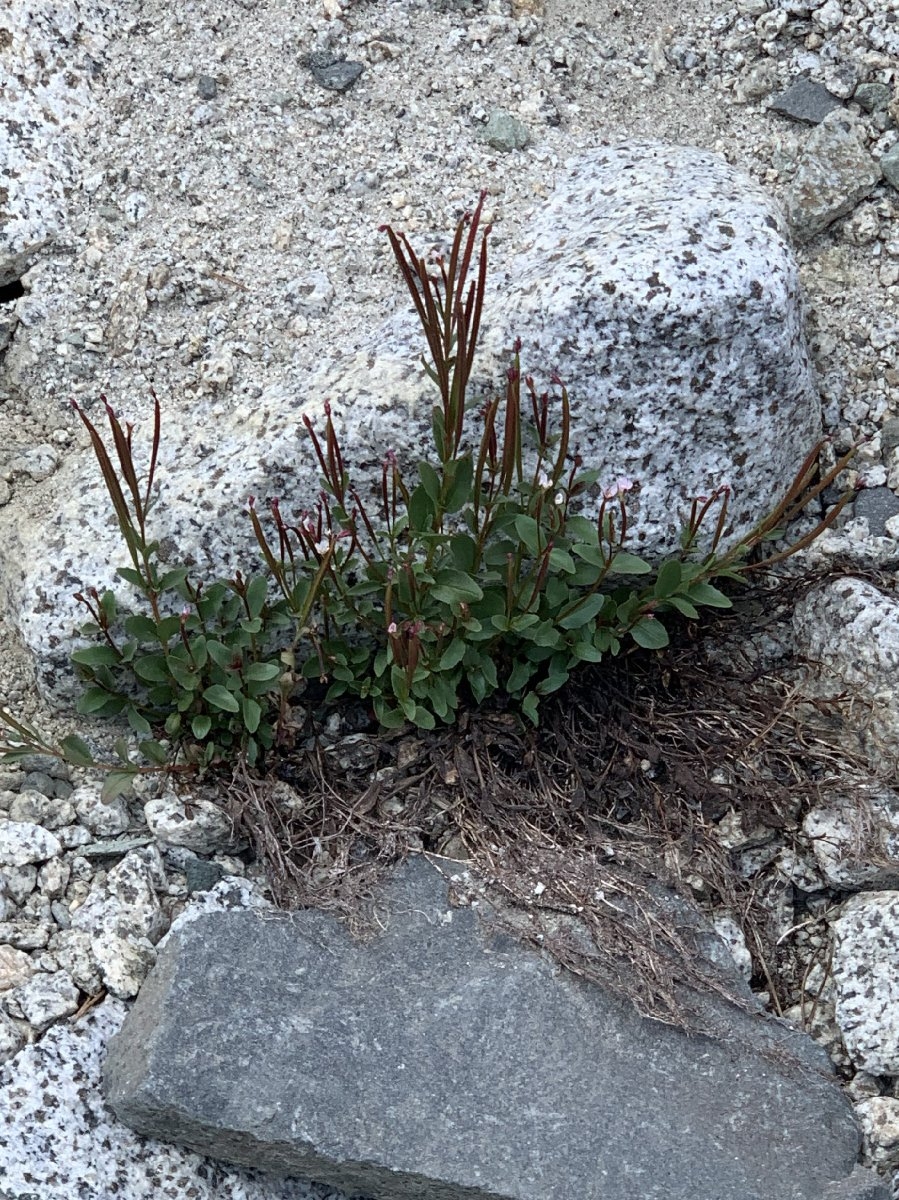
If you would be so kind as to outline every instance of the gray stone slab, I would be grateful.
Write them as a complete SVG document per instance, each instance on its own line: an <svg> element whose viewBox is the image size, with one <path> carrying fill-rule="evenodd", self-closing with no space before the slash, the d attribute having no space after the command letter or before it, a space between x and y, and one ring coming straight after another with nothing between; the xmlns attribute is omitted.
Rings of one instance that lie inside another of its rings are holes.
<svg viewBox="0 0 899 1200"><path fill-rule="evenodd" d="M770 110L796 121L813 125L820 124L828 113L842 106L842 102L822 85L813 81L806 77L800 77L783 92L774 97L769 105Z"/></svg>
<svg viewBox="0 0 899 1200"><path fill-rule="evenodd" d="M418 859L400 871L378 902L383 934L359 945L332 918L313 910L292 915L244 912L207 914L173 933L109 1052L105 1070L106 1097L115 1114L137 1131L228 1161L304 1177L382 1200L821 1200L833 1185L845 1185L856 1163L859 1139L851 1107L834 1082L825 1056L803 1033L716 1000L723 1035L713 1040L642 1020L630 1006L554 967L469 908L450 908L445 883L430 863ZM836 1196L864 1195L865 1182Z"/></svg>
<svg viewBox="0 0 899 1200"><path fill-rule="evenodd" d="M858 1166L849 1179L830 1185L820 1200L891 1200L891 1189L888 1182L873 1172Z"/></svg>
<svg viewBox="0 0 899 1200"><path fill-rule="evenodd" d="M854 512L856 516L865 518L868 522L871 535L881 537L886 535L886 521L899 513L899 498L889 487L879 486L858 491L854 500Z"/></svg>

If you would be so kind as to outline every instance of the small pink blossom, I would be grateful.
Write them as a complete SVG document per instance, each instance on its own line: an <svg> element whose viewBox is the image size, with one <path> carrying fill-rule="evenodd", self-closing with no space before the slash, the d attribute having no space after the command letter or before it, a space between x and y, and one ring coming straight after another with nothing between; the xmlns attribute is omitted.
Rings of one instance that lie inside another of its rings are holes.
<svg viewBox="0 0 899 1200"><path fill-rule="evenodd" d="M619 496L632 490L634 486L634 481L626 476L620 476L613 485L606 487L603 491L603 497L607 500L612 500Z"/></svg>
<svg viewBox="0 0 899 1200"><path fill-rule="evenodd" d="M390 635L395 635L397 632L397 625L395 621L389 624L387 628L387 633Z"/></svg>

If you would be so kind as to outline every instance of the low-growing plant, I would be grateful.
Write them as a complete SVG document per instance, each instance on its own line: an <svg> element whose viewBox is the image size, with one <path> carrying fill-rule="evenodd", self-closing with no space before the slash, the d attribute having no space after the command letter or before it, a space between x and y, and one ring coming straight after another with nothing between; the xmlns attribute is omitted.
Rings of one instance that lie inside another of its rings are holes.
<svg viewBox="0 0 899 1200"><path fill-rule="evenodd" d="M165 567L149 530L161 434L160 405L154 394L154 427L148 469L139 477L129 424L123 425L105 400L112 454L89 416L75 406L87 429L131 562L117 572L141 597L143 612L129 611L112 591L78 593L91 618L82 631L96 643L72 655L88 686L78 706L81 713L127 718L150 764L169 762L174 749L183 763L206 766L241 753L254 766L284 733L294 691L304 678L327 684L326 704L350 695L369 703L380 725L391 729L408 721L424 730L455 719L461 705L501 694L536 725L541 699L564 685L572 671L631 645L657 650L668 644L666 618L697 618L702 607L727 608L732 602L714 583L745 578L751 553L762 543L782 538L785 526L835 480L849 455L814 483L819 445L812 449L780 503L737 545L724 549L730 491L726 485L692 502L678 553L655 565L630 551L629 478L605 483L571 451L569 393L556 375L553 398L522 374L517 344L503 394L472 405L468 397L485 295L489 226L480 229L484 197L458 224L450 253L428 265L404 236L384 227L425 336L424 368L440 394L431 421L434 455L409 470L388 450L375 494L365 496L349 471L330 405L320 433L308 415L302 417L321 476L321 492L315 506L291 520L275 498L265 519L250 498L249 515L266 569L202 585L185 566ZM765 561L771 563L803 548L836 518L842 503L795 543ZM126 746L119 748L121 774L137 770Z"/></svg>

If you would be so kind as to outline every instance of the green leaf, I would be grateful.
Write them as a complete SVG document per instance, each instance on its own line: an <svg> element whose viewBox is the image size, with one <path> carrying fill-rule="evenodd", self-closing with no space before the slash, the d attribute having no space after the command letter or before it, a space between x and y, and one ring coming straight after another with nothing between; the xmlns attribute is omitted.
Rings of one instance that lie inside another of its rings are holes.
<svg viewBox="0 0 899 1200"><path fill-rule="evenodd" d="M251 617L256 618L260 616L264 608L268 592L268 584L265 576L256 576L249 581L246 592L246 601Z"/></svg>
<svg viewBox="0 0 899 1200"><path fill-rule="evenodd" d="M681 587L682 579L682 565L680 561L672 559L663 563L659 569L653 592L654 596L658 598L668 598Z"/></svg>
<svg viewBox="0 0 899 1200"><path fill-rule="evenodd" d="M483 658L480 663L480 669L491 691L491 692L499 687L498 678L495 662L489 658Z"/></svg>
<svg viewBox="0 0 899 1200"><path fill-rule="evenodd" d="M208 660L208 655L206 639L202 633L197 633L189 638L190 654L193 662L198 670L202 670L205 666Z"/></svg>
<svg viewBox="0 0 899 1200"><path fill-rule="evenodd" d="M60 746L64 754L65 761L77 767L91 767L95 765L93 754L85 741L76 735L69 735L61 740Z"/></svg>
<svg viewBox="0 0 899 1200"><path fill-rule="evenodd" d="M120 660L119 654L109 645L99 645L74 651L71 656L72 661L77 664L91 668L102 666L117 666Z"/></svg>
<svg viewBox="0 0 899 1200"><path fill-rule="evenodd" d="M545 600L550 609L557 610L567 606L570 601L578 595L571 590L567 581L557 576L549 576L544 589Z"/></svg>
<svg viewBox="0 0 899 1200"><path fill-rule="evenodd" d="M608 561L608 557L603 548L596 545L590 545L582 543L577 543L572 546L572 553L586 563L592 566L600 568L604 568Z"/></svg>
<svg viewBox="0 0 899 1200"><path fill-rule="evenodd" d="M247 667L244 673L244 678L249 681L268 683L272 683L279 678L282 672L280 665L276 663L266 662L254 662Z"/></svg>
<svg viewBox="0 0 899 1200"><path fill-rule="evenodd" d="M153 707L159 709L168 709L174 704L177 695L178 689L170 683L163 685L157 685L147 689L147 702Z"/></svg>
<svg viewBox="0 0 899 1200"><path fill-rule="evenodd" d="M517 632L521 632L538 623L540 619L537 613L531 612L520 613L511 620L511 628Z"/></svg>
<svg viewBox="0 0 899 1200"><path fill-rule="evenodd" d="M708 583L699 582L691 584L688 594L690 598L694 603L723 609L732 607L732 601L720 591Z"/></svg>
<svg viewBox="0 0 899 1200"><path fill-rule="evenodd" d="M579 661L594 662L599 662L603 657L602 652L596 648L592 642L584 642L582 641L575 644L572 648L572 653Z"/></svg>
<svg viewBox="0 0 899 1200"><path fill-rule="evenodd" d="M459 511L471 497L473 477L473 463L470 454L455 461L446 503L446 512L451 513Z"/></svg>
<svg viewBox="0 0 899 1200"><path fill-rule="evenodd" d="M558 626L563 629L578 629L595 619L604 607L606 599L604 595L597 593L588 597L573 611L558 621Z"/></svg>
<svg viewBox="0 0 899 1200"><path fill-rule="evenodd" d="M133 660L139 644L135 639L128 639L120 648L121 662L130 664Z"/></svg>
<svg viewBox="0 0 899 1200"><path fill-rule="evenodd" d="M148 740L139 741L139 748L142 754L152 763L159 766L163 766L167 764L169 760L170 754L169 750L156 740Z"/></svg>
<svg viewBox="0 0 899 1200"><path fill-rule="evenodd" d="M697 619L699 614L695 606L683 597L675 595L668 598L667 603L678 611L683 615L691 619Z"/></svg>
<svg viewBox="0 0 899 1200"><path fill-rule="evenodd" d="M588 469L578 474L574 482L576 487L579 485L583 488L589 487L597 482L602 472L598 469Z"/></svg>
<svg viewBox="0 0 899 1200"><path fill-rule="evenodd" d="M186 581L189 573L187 568L175 568L164 573L159 579L157 585L159 591L162 592L169 590L178 590L180 595L180 590Z"/></svg>
<svg viewBox="0 0 899 1200"><path fill-rule="evenodd" d="M181 729L182 719L180 712L173 712L166 720L164 725L165 733L171 737L177 736Z"/></svg>
<svg viewBox="0 0 899 1200"><path fill-rule="evenodd" d="M248 733L253 734L257 731L262 717L262 709L256 700L250 698L246 696L242 698L241 704L243 720L244 725Z"/></svg>
<svg viewBox="0 0 899 1200"><path fill-rule="evenodd" d="M127 719L132 729L139 735L146 736L151 733L151 727L149 721L139 712L133 706L129 706L126 713Z"/></svg>
<svg viewBox="0 0 899 1200"><path fill-rule="evenodd" d="M476 542L469 534L457 534L450 538L450 549L455 566L461 571L470 575L474 572L477 549Z"/></svg>
<svg viewBox="0 0 899 1200"><path fill-rule="evenodd" d="M188 692L195 691L200 685L201 679L190 666L182 660L171 656L168 661L169 672L178 687Z"/></svg>
<svg viewBox="0 0 899 1200"><path fill-rule="evenodd" d="M226 646L219 641L208 639L206 645L209 657L219 667L223 669L230 669L236 654L230 647Z"/></svg>
<svg viewBox="0 0 899 1200"><path fill-rule="evenodd" d="M568 518L565 524L564 532L566 537L594 546L598 546L598 529L596 523L582 516L575 515Z"/></svg>
<svg viewBox="0 0 899 1200"><path fill-rule="evenodd" d="M539 647L555 647L561 642L562 637L556 625L551 621L545 621L523 632L525 639L532 642Z"/></svg>
<svg viewBox="0 0 899 1200"><path fill-rule="evenodd" d="M596 630L593 637L593 644L600 652L604 653L611 652L614 657L619 651L620 647L620 643L618 639L610 629L604 627Z"/></svg>
<svg viewBox="0 0 899 1200"><path fill-rule="evenodd" d="M438 406L434 406L432 410L432 434L438 458L443 462L446 452L446 445L444 423L444 415L442 409ZM425 369L428 370L427 364ZM394 728L398 726L390 726Z"/></svg>
<svg viewBox="0 0 899 1200"><path fill-rule="evenodd" d="M662 649L670 643L667 631L664 626L659 620L652 617L646 616L630 629L630 633L639 646L648 649Z"/></svg>
<svg viewBox="0 0 899 1200"><path fill-rule="evenodd" d="M462 660L466 651L466 644L464 640L460 638L454 638L453 640L440 657L437 667L437 671L447 671L457 666Z"/></svg>
<svg viewBox="0 0 899 1200"><path fill-rule="evenodd" d="M532 691L527 694L522 701L521 707L524 714L532 723L536 727L539 723L538 711L539 701L537 694Z"/></svg>
<svg viewBox="0 0 899 1200"><path fill-rule="evenodd" d="M650 573L651 567L649 563L637 556L624 552L618 552L613 558L610 572L619 574L642 575Z"/></svg>
<svg viewBox="0 0 899 1200"><path fill-rule="evenodd" d="M142 574L133 568L118 568L116 574L124 580L142 591L146 591L146 582Z"/></svg>
<svg viewBox="0 0 899 1200"><path fill-rule="evenodd" d="M201 741L206 738L212 726L212 718L206 714L198 714L192 718L191 725L191 729L194 737Z"/></svg>
<svg viewBox="0 0 899 1200"><path fill-rule="evenodd" d="M439 501L441 489L441 481L436 471L432 465L426 461L420 461L418 464L419 475L422 486L436 508Z"/></svg>
<svg viewBox="0 0 899 1200"><path fill-rule="evenodd" d="M156 623L146 616L137 614L127 617L124 622L124 628L128 635L141 641L157 641L157 634Z"/></svg>
<svg viewBox="0 0 899 1200"><path fill-rule="evenodd" d="M258 635L262 631L263 623L261 617L256 617L252 619L242 619L240 623L240 628L246 633L252 636Z"/></svg>
<svg viewBox="0 0 899 1200"><path fill-rule="evenodd" d="M505 685L506 693L513 694L521 690L528 682L534 673L535 667L533 663L525 660L519 660L514 665L509 675Z"/></svg>
<svg viewBox="0 0 899 1200"><path fill-rule="evenodd" d="M110 803L119 796L129 791L133 784L137 771L133 770L115 770L108 772L101 789L101 801Z"/></svg>
<svg viewBox="0 0 899 1200"><path fill-rule="evenodd" d="M405 671L395 664L390 667L390 678L391 688L395 697L401 702L408 697L408 686Z"/></svg>
<svg viewBox="0 0 899 1200"><path fill-rule="evenodd" d="M432 713L420 705L416 705L411 719L413 724L420 728L427 730L432 730L436 727L436 722Z"/></svg>
<svg viewBox="0 0 899 1200"><path fill-rule="evenodd" d="M538 684L536 690L542 696L547 695L563 686L569 680L569 671L553 671Z"/></svg>
<svg viewBox="0 0 899 1200"><path fill-rule="evenodd" d="M550 552L549 559L549 564L552 569L556 571L560 571L567 574L573 574L577 568L570 554L566 551L560 548L555 548Z"/></svg>
<svg viewBox="0 0 899 1200"><path fill-rule="evenodd" d="M539 531L539 526L534 518L520 513L514 520L514 528L520 540L532 556L537 556L541 550Z"/></svg>
<svg viewBox="0 0 899 1200"><path fill-rule="evenodd" d="M405 718L403 713L398 709L394 709L388 708L386 704L381 698L377 698L374 702L376 716L380 725L386 729L397 729L402 727L405 723Z"/></svg>
<svg viewBox="0 0 899 1200"><path fill-rule="evenodd" d="M235 713L240 710L240 705L234 694L225 687L219 684L215 684L205 689L202 697L215 708L229 712Z"/></svg>
<svg viewBox="0 0 899 1200"><path fill-rule="evenodd" d="M154 654L141 657L134 662L133 667L134 673L143 681L153 683L160 683L167 682L170 678L170 674L165 657L161 654Z"/></svg>
<svg viewBox="0 0 899 1200"><path fill-rule="evenodd" d="M413 490L408 503L408 509L410 529L419 532L428 531L432 528L435 516L435 506L424 487L420 485Z"/></svg>
<svg viewBox="0 0 899 1200"><path fill-rule="evenodd" d="M464 602L469 603L480 600L483 596L483 591L472 577L462 572L447 568L437 571L435 585L430 588L430 594L436 599L448 604Z"/></svg>
<svg viewBox="0 0 899 1200"><path fill-rule="evenodd" d="M109 715L120 711L126 706L125 698L116 696L102 688L89 688L79 699L76 705L76 710L83 715Z"/></svg>
<svg viewBox="0 0 899 1200"><path fill-rule="evenodd" d="M476 704L481 704L487 695L488 689L487 682L483 674L479 669L475 668L467 673L467 677L470 689L475 700Z"/></svg>
<svg viewBox="0 0 899 1200"><path fill-rule="evenodd" d="M156 629L156 633L158 640L162 643L166 643L179 633L181 625L180 616L174 615L162 618L157 624Z"/></svg>

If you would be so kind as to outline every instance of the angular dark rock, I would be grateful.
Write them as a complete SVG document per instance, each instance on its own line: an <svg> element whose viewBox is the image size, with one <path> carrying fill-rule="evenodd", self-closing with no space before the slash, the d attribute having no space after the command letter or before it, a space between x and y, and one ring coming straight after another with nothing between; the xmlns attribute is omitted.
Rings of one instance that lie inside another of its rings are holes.
<svg viewBox="0 0 899 1200"><path fill-rule="evenodd" d="M768 106L770 110L796 121L812 125L818 125L829 112L841 107L842 102L825 88L822 84L816 83L805 77L800 77L783 92L774 97Z"/></svg>
<svg viewBox="0 0 899 1200"><path fill-rule="evenodd" d="M854 501L854 516L866 518L871 535L881 537L886 535L886 521L899 513L899 499L891 489L884 485L870 488L864 488L857 492Z"/></svg>
<svg viewBox="0 0 899 1200"><path fill-rule="evenodd" d="M348 60L325 51L316 51L307 56L305 63L320 86L328 90L345 92L357 81L365 69L362 63Z"/></svg>
<svg viewBox="0 0 899 1200"><path fill-rule="evenodd" d="M558 969L469 908L449 908L446 885L432 865L420 859L402 868L377 903L384 934L359 945L327 914L209 913L173 933L109 1053L105 1071L106 1100L117 1115L140 1133L183 1144L219 1159L308 1178L380 1200L783 1200L822 1200L834 1184L834 1196L879 1198L865 1172L849 1187L859 1145L851 1106L838 1090L825 1056L804 1034L716 999L722 1036L714 1040L643 1020L628 1005Z"/></svg>
<svg viewBox="0 0 899 1200"><path fill-rule="evenodd" d="M197 78L197 94L202 100L207 101L214 99L218 93L218 84L214 77L203 74Z"/></svg>
<svg viewBox="0 0 899 1200"><path fill-rule="evenodd" d="M863 126L847 109L830 113L819 126L812 131L799 155L796 172L785 191L784 205L796 241L805 242L816 236L836 220L850 212L871 193L882 177L881 167L868 150Z"/></svg>

